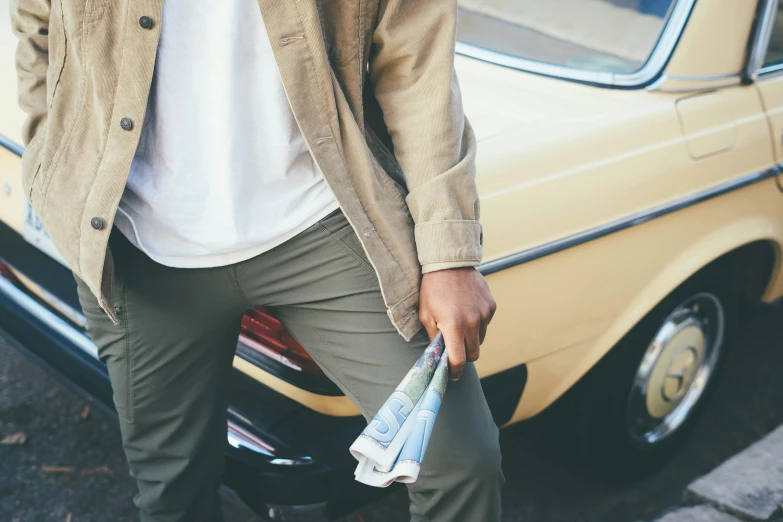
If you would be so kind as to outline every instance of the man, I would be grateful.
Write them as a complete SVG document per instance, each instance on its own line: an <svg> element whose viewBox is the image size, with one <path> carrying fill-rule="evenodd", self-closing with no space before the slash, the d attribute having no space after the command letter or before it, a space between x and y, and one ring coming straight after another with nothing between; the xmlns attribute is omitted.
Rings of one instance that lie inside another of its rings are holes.
<svg viewBox="0 0 783 522"><path fill-rule="evenodd" d="M454 380L449 386L419 479L409 487L413 521L499 521L502 477L497 435L473 365L496 305L476 267L481 257L479 206L474 179L475 138L464 116L453 66L456 14L455 0L229 0L223 1L137 0L11 0L13 27L20 40L17 55L20 106L29 114L24 127L23 184L34 209L74 273L90 333L109 369L126 455L140 491L135 500L144 521L220 521L218 493L225 444L227 381L243 312L261 304L273 312L368 419L376 412L439 328L444 334Z"/></svg>

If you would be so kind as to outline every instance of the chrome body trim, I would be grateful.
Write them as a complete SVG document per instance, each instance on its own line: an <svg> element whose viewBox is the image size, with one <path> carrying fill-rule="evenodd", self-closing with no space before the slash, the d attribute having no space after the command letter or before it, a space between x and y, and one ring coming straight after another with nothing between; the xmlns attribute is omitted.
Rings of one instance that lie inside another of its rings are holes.
<svg viewBox="0 0 783 522"><path fill-rule="evenodd" d="M763 171L747 175L699 192L672 201L603 225L535 247L481 264L478 269L482 274L486 275L556 253L561 251L643 223L664 215L738 189L777 175L783 172L783 165L777 165ZM1 141L0 145L7 146ZM9 141L11 145L15 144Z"/></svg>
<svg viewBox="0 0 783 522"><path fill-rule="evenodd" d="M698 76L696 75L686 75L688 76L680 75L674 75L668 74L661 76L667 79L688 82L704 82L728 79L737 79L741 78L741 73L723 73L725 74L707 75Z"/></svg>
<svg viewBox="0 0 783 522"><path fill-rule="evenodd" d="M35 289L39 292L39 296L43 301L69 320L74 323L80 328L86 328L86 319L81 310L78 310L70 306L47 290L40 286Z"/></svg>
<svg viewBox="0 0 783 522"><path fill-rule="evenodd" d="M545 257L562 251L647 222L657 218L708 200L727 193L774 177L783 171L783 166L777 165L763 171L743 176L707 189L671 201L585 231L484 263L477 268L482 274L486 275Z"/></svg>
<svg viewBox="0 0 783 522"><path fill-rule="evenodd" d="M26 288L29 293L36 294L38 298L42 300L60 314L80 328L85 328L86 323L86 319L81 309L76 309L72 307L40 285L36 285L35 291ZM18 271L10 264L6 264L18 278L22 279L21 284L26 287L27 278L25 278L24 274Z"/></svg>
<svg viewBox="0 0 783 522"><path fill-rule="evenodd" d="M98 360L98 352L97 348L88 337L51 311L46 308L22 290L4 278L0 277L0 294L12 301L23 309L33 317L50 327L58 334L83 351Z"/></svg>
<svg viewBox="0 0 783 522"><path fill-rule="evenodd" d="M255 453L263 455L270 458L273 457L271 453L265 449L241 437L233 431L229 424L227 435L227 440L229 445L235 448L243 448L251 450Z"/></svg>
<svg viewBox="0 0 783 522"><path fill-rule="evenodd" d="M270 464L281 466L295 466L310 465L314 463L313 459L308 456L304 456L291 459L287 458L281 458L276 456L272 447L247 432L237 424L229 420L227 438L229 445L235 448L242 448L250 450L257 454L267 457Z"/></svg>
<svg viewBox="0 0 783 522"><path fill-rule="evenodd" d="M757 79L759 74L765 74L779 70L783 68L783 64L771 66L767 68L763 67L764 62L772 31L773 19L778 7L779 0L761 0L761 2L767 1L765 5L760 4L759 11L761 18L757 24L753 35L745 72L745 77L749 79Z"/></svg>
<svg viewBox="0 0 783 522"><path fill-rule="evenodd" d="M742 80L739 75L717 80L704 80L699 84L691 86L689 83L691 81L675 80L671 77L664 75L658 80L646 88L646 90L663 93L686 93L699 92L724 88L742 84ZM677 87L677 82L683 82L686 86ZM691 80L696 84L698 80Z"/></svg>
<svg viewBox="0 0 783 522"><path fill-rule="evenodd" d="M469 43L458 41L456 45L456 53L504 66L547 76L613 87L639 87L647 84L659 75L672 54L689 18L696 0L677 0L658 40L647 61L639 70L632 73L612 73L581 70L518 57L480 47Z"/></svg>
<svg viewBox="0 0 783 522"><path fill-rule="evenodd" d="M741 73L725 73L700 76L681 76L673 74L662 74L652 83L645 88L649 91L668 93L682 93L708 91L741 84L743 77Z"/></svg>
<svg viewBox="0 0 783 522"><path fill-rule="evenodd" d="M18 156L21 157L24 151L24 147L18 144L6 136L0 133L0 146L8 150Z"/></svg>
<svg viewBox="0 0 783 522"><path fill-rule="evenodd" d="M661 74L658 78L644 88L649 91L659 91L661 86L665 84L670 78L665 74Z"/></svg>

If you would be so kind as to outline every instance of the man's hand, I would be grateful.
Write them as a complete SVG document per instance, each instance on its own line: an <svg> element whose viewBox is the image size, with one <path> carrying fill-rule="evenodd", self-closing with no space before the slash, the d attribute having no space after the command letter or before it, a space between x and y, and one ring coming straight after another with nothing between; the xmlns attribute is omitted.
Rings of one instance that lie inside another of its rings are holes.
<svg viewBox="0 0 783 522"><path fill-rule="evenodd" d="M484 339L488 325L496 309L496 303L483 276L473 267L434 271L424 274L420 291L420 304L419 317L430 338L434 337L439 329L442 332L449 359L449 372L452 380L458 380L462 374L466 361L474 361L479 358L480 346Z"/></svg>

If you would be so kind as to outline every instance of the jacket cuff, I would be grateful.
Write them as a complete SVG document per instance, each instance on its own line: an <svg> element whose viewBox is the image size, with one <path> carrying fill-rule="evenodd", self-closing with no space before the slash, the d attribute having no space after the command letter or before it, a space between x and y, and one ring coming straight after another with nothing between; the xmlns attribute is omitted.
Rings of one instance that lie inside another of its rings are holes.
<svg viewBox="0 0 783 522"><path fill-rule="evenodd" d="M451 262L433 263L422 266L422 274L443 270L459 268L474 267L478 266L478 263L473 261L457 261L455 262Z"/></svg>
<svg viewBox="0 0 783 522"><path fill-rule="evenodd" d="M423 267L434 264L459 262L466 266L474 266L480 263L482 255L482 229L480 223L474 220L450 220L418 223L415 228L415 238L419 262Z"/></svg>

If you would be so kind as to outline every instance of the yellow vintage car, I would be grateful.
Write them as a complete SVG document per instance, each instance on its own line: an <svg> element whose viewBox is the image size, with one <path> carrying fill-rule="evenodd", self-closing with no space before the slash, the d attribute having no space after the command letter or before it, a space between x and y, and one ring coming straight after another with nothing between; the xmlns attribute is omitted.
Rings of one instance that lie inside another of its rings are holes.
<svg viewBox="0 0 783 522"><path fill-rule="evenodd" d="M781 253L783 246L783 12L775 0L460 0L459 39L456 58L466 110L479 139L478 175L485 243L484 272L499 305L477 366L496 422L504 426L532 417L552 406L568 419L570 446L589 463L614 473L654 469L688 435L714 383L742 309L783 297ZM248 311L238 342L227 439L228 481L250 504L324 505L351 491L353 464L346 448L364 425L355 408L324 375L281 325L261 309ZM5 12L0 15L0 332L43 364L50 366L99 404L111 408L111 394L105 370L84 327L73 280L23 196L20 179L20 128L23 117L15 102L14 42Z"/></svg>

